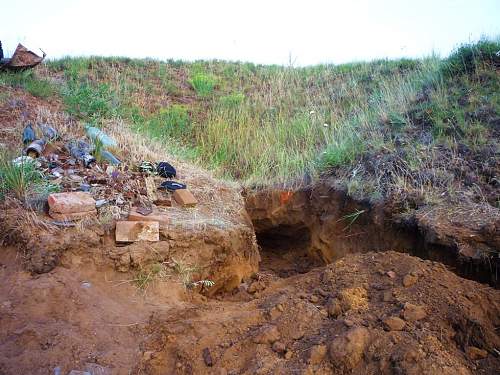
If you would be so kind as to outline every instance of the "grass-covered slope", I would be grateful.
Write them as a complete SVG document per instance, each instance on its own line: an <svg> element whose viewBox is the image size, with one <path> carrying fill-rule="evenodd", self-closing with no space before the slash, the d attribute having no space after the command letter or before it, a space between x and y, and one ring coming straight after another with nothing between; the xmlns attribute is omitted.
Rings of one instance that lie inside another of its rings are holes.
<svg viewBox="0 0 500 375"><path fill-rule="evenodd" d="M217 61L188 63L175 61L134 60L123 58L67 58L50 62L33 72L12 75L0 73L0 85L20 86L39 97L60 96L67 111L80 120L102 126L112 121L122 120L137 131L161 140L169 151L215 170L222 176L239 180L251 185L281 183L296 184L325 173L333 175L353 195L374 200L388 196L408 198L413 202L429 203L443 194L451 196L466 189L476 199L482 199L498 207L499 178L500 74L500 42L482 41L476 44L463 46L446 59L430 58L419 60L378 61L340 65L323 65L300 68Z"/></svg>

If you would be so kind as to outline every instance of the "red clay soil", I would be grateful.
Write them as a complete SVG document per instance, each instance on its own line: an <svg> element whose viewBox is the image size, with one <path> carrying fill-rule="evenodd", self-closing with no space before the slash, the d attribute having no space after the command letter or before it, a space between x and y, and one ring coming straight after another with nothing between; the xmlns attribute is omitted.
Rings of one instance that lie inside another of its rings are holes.
<svg viewBox="0 0 500 375"><path fill-rule="evenodd" d="M178 282L155 280L144 294L131 283L132 275L117 272L111 268L97 268L94 260L83 257L39 276L25 272L17 250L3 247L0 252L0 374L51 374L57 366L63 375L72 370L90 369L93 374L448 374L496 374L500 368L498 329L500 325L500 292L487 286L461 278L450 272L441 264L394 252L384 252L350 255L330 265L285 278L268 269L245 281L235 292L210 299L184 289Z"/></svg>

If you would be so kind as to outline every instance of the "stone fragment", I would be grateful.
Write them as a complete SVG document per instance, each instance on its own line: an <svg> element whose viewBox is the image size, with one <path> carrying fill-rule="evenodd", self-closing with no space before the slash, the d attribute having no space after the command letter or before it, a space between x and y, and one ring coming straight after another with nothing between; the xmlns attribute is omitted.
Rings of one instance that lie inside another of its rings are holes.
<svg viewBox="0 0 500 375"><path fill-rule="evenodd" d="M315 345L310 349L309 353L309 357L308 360L309 364L314 365L316 365L322 362L327 352L327 348L326 345Z"/></svg>
<svg viewBox="0 0 500 375"><path fill-rule="evenodd" d="M387 274L386 275L390 277L390 278L394 278L396 277L396 273L393 271L389 271L385 273Z"/></svg>
<svg viewBox="0 0 500 375"><path fill-rule="evenodd" d="M66 213L87 212L95 210L95 201L90 194L83 192L64 192L62 193L53 193L48 196L48 201L49 207L52 212L61 213Z"/></svg>
<svg viewBox="0 0 500 375"><path fill-rule="evenodd" d="M293 354L293 352L289 350L287 350L285 354L285 359L289 360L290 359L292 358Z"/></svg>
<svg viewBox="0 0 500 375"><path fill-rule="evenodd" d="M253 341L258 344L271 344L275 342L280 339L280 334L276 326L266 326L260 329L260 330L254 338Z"/></svg>
<svg viewBox="0 0 500 375"><path fill-rule="evenodd" d="M95 216L97 216L97 211L94 207L94 209L89 211L83 212L62 213L51 211L53 210L49 210L49 216L50 216L54 219L60 221L72 221L79 220L90 217Z"/></svg>
<svg viewBox="0 0 500 375"><path fill-rule="evenodd" d="M337 318L342 312L342 310L340 302L339 303L338 299L334 298L335 299L330 299L330 300L327 305L327 310L328 314L334 318Z"/></svg>
<svg viewBox="0 0 500 375"><path fill-rule="evenodd" d="M148 176L144 178L147 196L150 200L151 201L156 201L158 198L156 185L153 177L149 176Z"/></svg>
<svg viewBox="0 0 500 375"><path fill-rule="evenodd" d="M206 366L211 367L213 366L213 361L209 348L204 348L202 354L204 361L204 362Z"/></svg>
<svg viewBox="0 0 500 375"><path fill-rule="evenodd" d="M477 360L486 358L488 356L488 352L486 350L482 349L472 346L468 346L466 349L466 353L468 357L472 360Z"/></svg>
<svg viewBox="0 0 500 375"><path fill-rule="evenodd" d="M416 275L408 274L406 275L405 275L402 282L404 287L409 287L413 285L418 281L418 277Z"/></svg>
<svg viewBox="0 0 500 375"><path fill-rule="evenodd" d="M275 341L272 346L273 351L277 352L278 353L284 353L286 350L286 345L283 343L279 341Z"/></svg>
<svg viewBox="0 0 500 375"><path fill-rule="evenodd" d="M147 241L154 242L159 241L159 223L154 221L117 221L116 224L115 238L117 242L124 242Z"/></svg>
<svg viewBox="0 0 500 375"><path fill-rule="evenodd" d="M402 313L402 317L407 321L412 322L417 321L423 319L427 316L427 314L424 307L422 306L414 305L410 303L406 303L404 306Z"/></svg>
<svg viewBox="0 0 500 375"><path fill-rule="evenodd" d="M333 340L329 348L329 352L332 364L336 367L348 371L352 370L358 365L369 342L370 333L368 329L363 327L353 327L343 335Z"/></svg>
<svg viewBox="0 0 500 375"><path fill-rule="evenodd" d="M384 327L385 330L390 331L400 331L404 328L405 324L403 320L398 317L388 317L383 321Z"/></svg>
<svg viewBox="0 0 500 375"><path fill-rule="evenodd" d="M128 218L129 221L154 221L159 222L160 228L166 227L170 222L170 218L167 214L162 212L158 210L153 210L151 214L145 215L141 214L136 208L131 208Z"/></svg>
<svg viewBox="0 0 500 375"><path fill-rule="evenodd" d="M178 204L184 207L193 207L198 203L196 199L190 191L186 189L179 189L174 191L173 196L173 197Z"/></svg>
<svg viewBox="0 0 500 375"><path fill-rule="evenodd" d="M310 302L313 303L318 303L319 301L319 297L315 295L311 295L309 299Z"/></svg>

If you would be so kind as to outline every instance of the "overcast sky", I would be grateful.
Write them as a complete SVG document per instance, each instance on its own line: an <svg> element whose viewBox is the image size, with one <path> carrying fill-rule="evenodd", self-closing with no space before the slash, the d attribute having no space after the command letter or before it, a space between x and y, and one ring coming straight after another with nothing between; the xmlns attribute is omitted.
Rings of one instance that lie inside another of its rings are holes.
<svg viewBox="0 0 500 375"><path fill-rule="evenodd" d="M0 0L0 38L3 42L5 51L11 53L19 41L33 49L40 46L51 58L69 55L92 55L167 58L191 60L212 58L267 63L287 64L291 60L297 65L304 65L329 62L336 63L385 57L391 58L405 56L418 57L428 55L433 51L445 57L458 43L479 39L482 35L500 36L500 0L306 0L299 1L247 0L179 0L175 1L133 0Z"/></svg>

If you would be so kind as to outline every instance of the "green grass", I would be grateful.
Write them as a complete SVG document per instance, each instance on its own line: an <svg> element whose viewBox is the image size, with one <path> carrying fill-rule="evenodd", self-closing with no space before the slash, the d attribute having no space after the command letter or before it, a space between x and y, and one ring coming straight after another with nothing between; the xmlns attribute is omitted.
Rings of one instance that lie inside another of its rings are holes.
<svg viewBox="0 0 500 375"><path fill-rule="evenodd" d="M480 158L481 153L494 153L498 147L494 129L495 120L500 114L499 62L496 53L500 48L498 40L483 40L477 43L461 46L446 59L431 56L423 59L380 60L339 65L321 65L299 68L218 61L199 61L195 62L143 60L111 57L65 58L47 63L47 75L63 73L66 81L61 93L68 112L97 126L106 121L120 119L141 133L158 140L176 155L212 169L221 176L238 180L247 185L294 184L325 173L336 177L350 193L379 198L393 194L407 197L433 187L449 191L451 184L460 183L460 171L452 178L446 177L446 170L463 158ZM486 175L478 177L489 184Z"/></svg>
<svg viewBox="0 0 500 375"><path fill-rule="evenodd" d="M51 97L57 93L57 88L48 79L39 78L35 75L33 71L25 71L16 73L4 72L0 73L0 85L22 88L24 89L34 96L45 99Z"/></svg>
<svg viewBox="0 0 500 375"><path fill-rule="evenodd" d="M34 161L25 161L18 164L12 163L12 156L2 151L0 155L0 197L3 198L8 194L12 194L19 199L24 200L32 188L36 186L40 187L43 183L42 176L35 166Z"/></svg>

